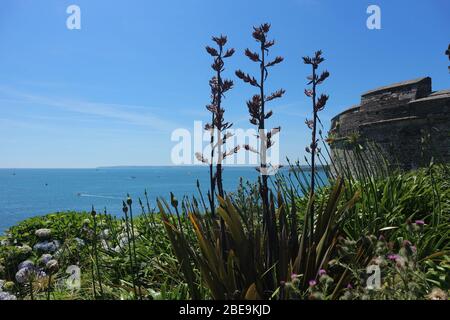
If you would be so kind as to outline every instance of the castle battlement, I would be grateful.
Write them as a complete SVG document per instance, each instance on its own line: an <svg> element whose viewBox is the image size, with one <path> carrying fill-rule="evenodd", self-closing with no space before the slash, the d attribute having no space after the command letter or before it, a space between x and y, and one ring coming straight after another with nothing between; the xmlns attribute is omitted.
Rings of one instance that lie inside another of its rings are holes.
<svg viewBox="0 0 450 320"><path fill-rule="evenodd" d="M432 92L432 82L430 76L401 82L371 90L362 94L360 105L353 106L334 117L331 124L331 133L334 140L332 147L333 157L341 157L344 150L350 151L350 147L346 141L349 136L359 136L359 142L363 144L368 141L373 142L381 148L390 161L406 169L415 168L426 164L433 155L436 160L450 161L450 90Z"/></svg>

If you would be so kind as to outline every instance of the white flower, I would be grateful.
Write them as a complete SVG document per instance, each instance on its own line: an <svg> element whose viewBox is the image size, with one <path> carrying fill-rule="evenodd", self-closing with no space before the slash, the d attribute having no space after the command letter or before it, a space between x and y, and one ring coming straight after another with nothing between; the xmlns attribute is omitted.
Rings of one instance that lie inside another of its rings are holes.
<svg viewBox="0 0 450 320"><path fill-rule="evenodd" d="M82 239L77 237L75 238L74 239L79 247L83 247L85 245L85 241Z"/></svg>
<svg viewBox="0 0 450 320"><path fill-rule="evenodd" d="M32 252L32 248L29 246L25 244L26 245L23 245L19 247L18 248L21 254L25 254L26 255Z"/></svg>
<svg viewBox="0 0 450 320"><path fill-rule="evenodd" d="M35 231L35 235L40 239L42 240L46 240L50 238L51 234L51 230L46 228L42 228Z"/></svg>
<svg viewBox="0 0 450 320"><path fill-rule="evenodd" d="M22 268L17 272L15 276L16 280L19 284L23 284L29 282L31 279L33 275L33 270L28 268Z"/></svg>
<svg viewBox="0 0 450 320"><path fill-rule="evenodd" d="M30 269L34 268L34 264L33 262L29 260L26 260L22 262L18 265L18 269L20 269L18 270L26 268Z"/></svg>
<svg viewBox="0 0 450 320"><path fill-rule="evenodd" d="M0 292L0 301L11 300L17 300L16 296L6 292Z"/></svg>
<svg viewBox="0 0 450 320"><path fill-rule="evenodd" d="M110 235L110 230L108 229L104 229L104 230L100 232L100 238L104 239L108 239Z"/></svg>
<svg viewBox="0 0 450 320"><path fill-rule="evenodd" d="M129 242L127 237L123 237L121 238L120 238L119 242L119 246L122 247L126 246L127 244L128 246L128 242Z"/></svg>
<svg viewBox="0 0 450 320"><path fill-rule="evenodd" d="M106 240L102 239L101 241L101 245L104 250L108 250L110 249L109 246L108 242Z"/></svg>
<svg viewBox="0 0 450 320"><path fill-rule="evenodd" d="M55 240L53 241L44 241L36 244L33 248L34 250L44 252L55 252L60 246L60 245L59 241Z"/></svg>
<svg viewBox="0 0 450 320"><path fill-rule="evenodd" d="M39 262L39 264L44 265L46 265L51 259L52 261L53 256L50 254L44 254L40 257Z"/></svg>

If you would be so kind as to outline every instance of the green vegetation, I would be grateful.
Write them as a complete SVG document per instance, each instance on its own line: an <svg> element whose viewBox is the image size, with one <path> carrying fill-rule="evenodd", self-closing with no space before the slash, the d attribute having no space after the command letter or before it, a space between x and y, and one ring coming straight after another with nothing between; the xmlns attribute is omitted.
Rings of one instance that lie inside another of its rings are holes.
<svg viewBox="0 0 450 320"><path fill-rule="evenodd" d="M137 206L129 199L125 200L123 218L107 214L67 212L28 219L6 231L0 247L1 298L36 299L257 299L434 299L447 297L450 283L450 207L449 166L432 165L428 168L408 173L392 173L388 176L364 180L348 179L334 179L330 172L330 185L321 186L315 193L314 227L312 231L309 224L311 208L309 198L302 195L308 173L295 166L287 176L278 176L272 179L273 190L270 194L270 213L277 221L276 263L268 265L266 241L263 230L261 203L257 185L242 183L237 191L223 198L216 211L225 222L228 243L225 257L220 246L220 219L212 216L202 201L184 199L180 204L173 196L170 203L160 200L156 211L148 202L139 200ZM368 265L378 265L381 271L381 288L372 290L367 289ZM77 265L81 272L80 289L70 288L67 268Z"/></svg>
<svg viewBox="0 0 450 320"><path fill-rule="evenodd" d="M210 190L205 198L199 189L199 199L184 197L180 203L171 193L169 203L160 198L152 209L147 196L134 202L129 196L123 202L123 217L115 217L105 212L98 214L93 207L90 213L67 212L29 219L9 229L0 246L0 300L11 299L281 299L448 299L450 279L450 166L431 162L427 168L407 173L397 171L385 162L381 152L355 134L345 138L355 157L348 156L345 151L330 164L327 142L333 144L333 132L326 139L322 135L323 126L318 114L326 107L328 95L318 95L317 89L331 74L327 71L316 73L324 59L321 50L302 61L312 69L304 95L311 98L313 118L305 123L311 130L311 144L305 149L312 157L304 159L310 167L306 170L298 164L292 165L288 174L269 177L268 173L279 167L267 162L267 152L280 128L274 128L266 133L266 122L274 112L266 110L267 103L284 95L283 88L267 95L268 69L284 61L279 55L269 63L266 58L275 41L268 39L269 23L254 28L252 35L259 45L260 52L246 50L245 55L260 66L259 80L238 69L236 76L257 89L258 93L247 102L251 124L258 127L260 143L259 149L245 144L242 149L259 154L259 171L262 175L255 184L241 182L237 192L227 194L222 185L222 159L239 151L240 146L227 151L224 146L231 123L224 122L223 95L233 87L233 81L221 79L225 60L233 55L234 49L223 51L228 39L224 36L213 38L219 49L205 48L214 60L212 67L216 74L210 81L211 103L207 108L211 113L211 122L206 129L211 131L211 157L197 153L198 159L210 165ZM326 168L327 182L317 173L318 164ZM323 142L325 155L318 145ZM214 157L220 160L214 168Z"/></svg>

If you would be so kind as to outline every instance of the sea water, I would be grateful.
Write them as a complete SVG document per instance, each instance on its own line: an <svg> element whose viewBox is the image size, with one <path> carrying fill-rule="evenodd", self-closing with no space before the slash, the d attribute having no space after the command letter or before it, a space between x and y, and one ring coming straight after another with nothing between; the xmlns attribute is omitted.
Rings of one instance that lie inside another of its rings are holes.
<svg viewBox="0 0 450 320"><path fill-rule="evenodd" d="M156 166L154 167L135 167L84 169L0 169L0 233L9 227L29 217L57 212L72 211L90 211L92 206L100 213L106 208L109 213L118 215L122 213L122 202L126 198L128 192L137 205L139 196L144 200L144 191L147 190L151 206L155 208L157 197L170 198L170 191L180 200L184 196L198 196L197 183L198 179L206 202L209 185L209 169L205 166L178 167L174 166ZM223 176L224 190L233 191L237 189L241 177L246 181L257 182L258 172L252 167L226 167ZM286 168L281 172L289 172Z"/></svg>

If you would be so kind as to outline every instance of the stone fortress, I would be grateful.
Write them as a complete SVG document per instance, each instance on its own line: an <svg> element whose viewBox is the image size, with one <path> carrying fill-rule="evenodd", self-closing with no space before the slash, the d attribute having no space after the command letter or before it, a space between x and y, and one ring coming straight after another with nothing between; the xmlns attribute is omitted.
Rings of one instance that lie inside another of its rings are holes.
<svg viewBox="0 0 450 320"><path fill-rule="evenodd" d="M367 163L376 154L382 154L382 158L387 160L393 166L406 170L428 165L432 157L437 162L450 162L450 90L432 92L432 82L430 77L416 79L397 83L366 92L362 95L360 104L352 107L334 117L331 124L330 136L332 157L335 163L352 162L357 159L364 159ZM365 157L356 157L354 145L361 145L358 150L366 150L365 145L377 146L371 149L369 156L367 151Z"/></svg>

